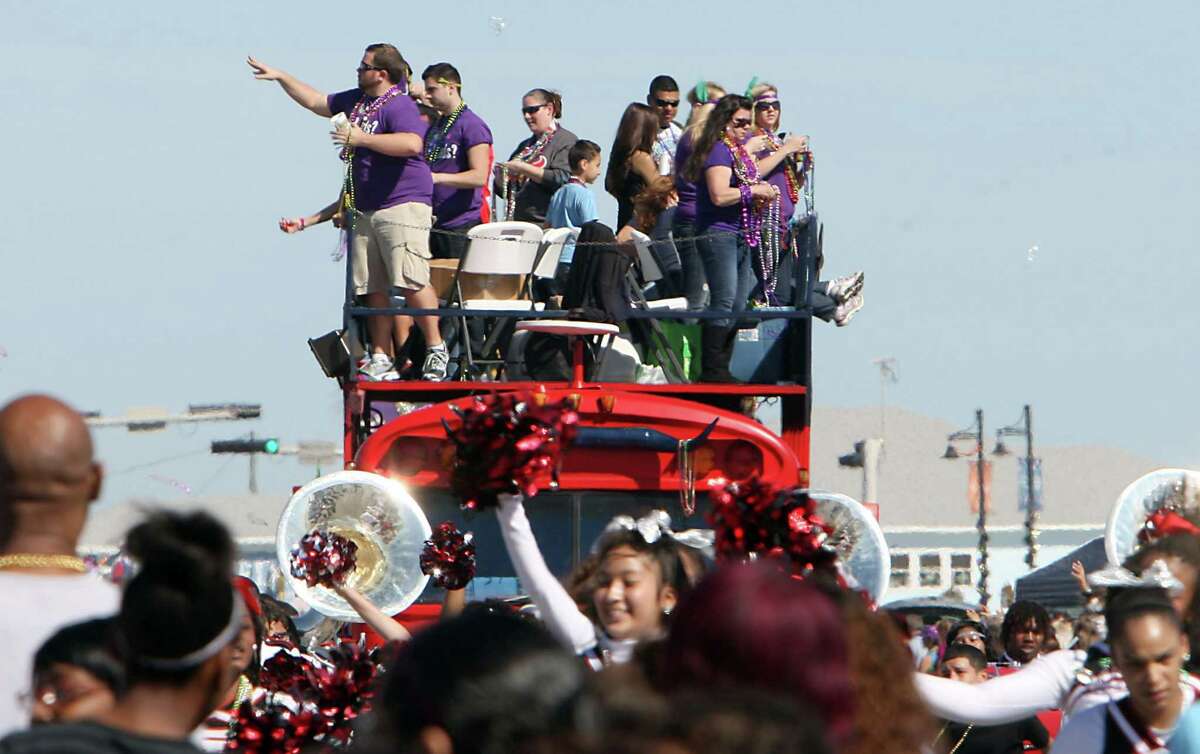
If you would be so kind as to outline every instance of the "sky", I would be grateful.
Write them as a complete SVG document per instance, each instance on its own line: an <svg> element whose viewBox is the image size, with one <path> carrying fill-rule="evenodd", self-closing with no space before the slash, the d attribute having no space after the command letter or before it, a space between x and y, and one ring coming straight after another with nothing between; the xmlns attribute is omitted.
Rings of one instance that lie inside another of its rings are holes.
<svg viewBox="0 0 1200 754"><path fill-rule="evenodd" d="M879 402L878 356L898 359L900 382L887 388L887 403L967 426L984 407L989 432L1033 404L1038 445L1108 445L1176 465L1200 466L1200 427L1192 401L1199 364L1190 331L1200 319L1196 144L1200 139L1200 6L1186 0L1159 2L805 2L743 6L697 0L683 6L650 0L582 3L508 0L355 6L305 3L0 2L0 97L9 104L0 120L0 207L0 400L34 389L59 395L81 409L112 415L147 405L181 411L190 403L261 402L262 420L137 434L100 428L95 435L110 477L102 500L244 492L246 459L208 455L208 441L254 432L286 441L338 439L341 395L315 364L304 341L339 326L342 268L329 259L337 237L327 226L286 238L275 220L313 211L335 198L342 168L327 140L327 123L294 105L275 84L255 81L243 61L249 53L327 92L350 88L365 44L393 41L415 68L449 60L464 75L464 98L490 124L500 153L527 135L518 110L522 93L539 85L564 93L564 126L609 148L623 106L642 97L654 74L671 73L686 87L704 77L738 91L755 75L780 87L784 128L810 135L816 158L816 202L825 226L827 272L866 271L865 308L847 329L816 326L814 401L828 406L864 406ZM284 495L314 472L285 457L260 463L260 489ZM615 218L615 203L597 187L602 217Z"/></svg>

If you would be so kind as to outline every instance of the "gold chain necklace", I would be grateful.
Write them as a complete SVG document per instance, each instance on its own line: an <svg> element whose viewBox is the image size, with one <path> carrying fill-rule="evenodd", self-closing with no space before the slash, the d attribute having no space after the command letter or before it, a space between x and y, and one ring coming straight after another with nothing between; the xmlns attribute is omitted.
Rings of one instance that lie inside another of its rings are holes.
<svg viewBox="0 0 1200 754"><path fill-rule="evenodd" d="M968 724L968 725L960 738L954 746L946 754L954 754L962 745L975 724ZM946 731L948 727L948 724L943 726L933 741L933 745L936 745L938 741Z"/></svg>
<svg viewBox="0 0 1200 754"><path fill-rule="evenodd" d="M84 574L89 570L87 564L79 557L72 555L48 555L20 553L16 554L0 555L0 569L56 568L76 571Z"/></svg>

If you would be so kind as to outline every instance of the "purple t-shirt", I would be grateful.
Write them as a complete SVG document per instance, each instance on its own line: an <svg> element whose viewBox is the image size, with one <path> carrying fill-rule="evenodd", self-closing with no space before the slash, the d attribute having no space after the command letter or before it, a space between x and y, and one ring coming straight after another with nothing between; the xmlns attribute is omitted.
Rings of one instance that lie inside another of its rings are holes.
<svg viewBox="0 0 1200 754"><path fill-rule="evenodd" d="M460 173L470 170L468 153L471 148L480 144L493 145L493 138L490 129L480 117L468 108L464 107L442 141L441 157L431 164L432 173ZM456 188L444 185L435 185L433 191L433 213L436 218L435 226L441 228L453 228L480 221L483 201L483 188ZM441 133L434 123L426 134L426 145Z"/></svg>
<svg viewBox="0 0 1200 754"><path fill-rule="evenodd" d="M741 202L736 202L728 206L720 207L713 204L708 188L707 171L713 167L722 166L730 168L731 172L729 186L738 186L736 177L731 173L735 157L723 141L718 141L711 150L705 163L697 189L697 202L696 227L698 232L713 230L736 232L741 231Z"/></svg>
<svg viewBox="0 0 1200 754"><path fill-rule="evenodd" d="M353 177L356 208L361 211L372 211L411 202L431 204L432 194L432 181L430 168L421 154L411 157L393 157L362 148L354 148ZM415 103L407 96L401 94L392 97L364 123L355 124L371 135L405 132L415 133L423 139L427 126L420 118ZM333 114L344 113L349 117L355 105L364 94L359 88L330 95L326 103Z"/></svg>
<svg viewBox="0 0 1200 754"><path fill-rule="evenodd" d="M789 170L786 160L767 176L767 182L779 189L780 205L780 227L786 229L795 210L796 204L791 198L789 192L787 176ZM771 150L764 150L757 155L760 161L771 154Z"/></svg>
<svg viewBox="0 0 1200 754"><path fill-rule="evenodd" d="M691 132L687 131L679 141L674 157L674 165L676 166L675 179L678 201L674 218L675 222L695 223L697 208L697 184L683 177L682 172L686 163L690 159L692 152Z"/></svg>

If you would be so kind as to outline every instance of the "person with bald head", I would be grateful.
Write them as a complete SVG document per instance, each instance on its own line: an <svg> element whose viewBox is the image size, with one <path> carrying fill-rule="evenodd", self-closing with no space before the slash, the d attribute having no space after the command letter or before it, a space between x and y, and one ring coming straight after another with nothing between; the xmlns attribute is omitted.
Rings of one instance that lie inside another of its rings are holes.
<svg viewBox="0 0 1200 754"><path fill-rule="evenodd" d="M91 504L99 495L103 470L94 459L91 435L81 416L62 402L43 394L18 397L0 409L0 593L4 599L0 623L0 735L29 725L32 697L31 680L32 658L40 644L61 627L92 618L110 616L118 610L119 589L90 571L75 552ZM66 699L70 690L48 688L35 690L46 704Z"/></svg>

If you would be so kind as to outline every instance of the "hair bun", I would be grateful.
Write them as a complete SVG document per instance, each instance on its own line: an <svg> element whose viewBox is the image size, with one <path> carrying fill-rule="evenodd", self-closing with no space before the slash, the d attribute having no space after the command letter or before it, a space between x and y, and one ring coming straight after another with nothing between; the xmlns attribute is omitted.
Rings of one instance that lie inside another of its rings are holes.
<svg viewBox="0 0 1200 754"><path fill-rule="evenodd" d="M194 583L198 578L206 580L216 574L231 574L235 550L235 545L226 527L211 515L203 512L177 513L164 511L151 514L145 521L131 529L126 536L125 550L140 563L143 572L149 571L155 575L155 580L186 585Z"/></svg>

